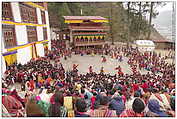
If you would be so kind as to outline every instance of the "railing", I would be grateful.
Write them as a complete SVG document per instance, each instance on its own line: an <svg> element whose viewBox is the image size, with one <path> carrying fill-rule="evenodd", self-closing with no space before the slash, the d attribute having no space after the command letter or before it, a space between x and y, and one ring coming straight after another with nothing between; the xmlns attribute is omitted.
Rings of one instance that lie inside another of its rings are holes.
<svg viewBox="0 0 177 119"><path fill-rule="evenodd" d="M73 35L84 35L82 34L87 35L102 34L106 34L106 32L89 32L91 33L87 32L83 32L81 33L73 33Z"/></svg>
<svg viewBox="0 0 177 119"><path fill-rule="evenodd" d="M87 45L85 46L92 45L102 45L106 42L103 40L99 41L91 41L85 42L87 41L81 42L76 42L74 43L76 47L77 46L83 46Z"/></svg>
<svg viewBox="0 0 177 119"><path fill-rule="evenodd" d="M70 29L109 29L109 27L105 26L93 27L95 26L90 27L92 26L69 26Z"/></svg>

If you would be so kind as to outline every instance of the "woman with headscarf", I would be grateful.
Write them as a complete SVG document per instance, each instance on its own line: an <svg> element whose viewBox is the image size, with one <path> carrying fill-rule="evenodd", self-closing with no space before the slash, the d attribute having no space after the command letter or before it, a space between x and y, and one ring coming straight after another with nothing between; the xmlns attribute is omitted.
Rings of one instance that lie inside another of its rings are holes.
<svg viewBox="0 0 177 119"><path fill-rule="evenodd" d="M149 110L146 114L146 116L151 117L168 117L168 116L164 111L160 110L160 105L158 101L154 99L150 99L152 100L149 100L148 104L148 108Z"/></svg>
<svg viewBox="0 0 177 119"><path fill-rule="evenodd" d="M124 111L125 107L123 100L121 96L116 96L118 97L114 97L111 101L109 105L109 108L113 110L116 110L116 113L118 116Z"/></svg>

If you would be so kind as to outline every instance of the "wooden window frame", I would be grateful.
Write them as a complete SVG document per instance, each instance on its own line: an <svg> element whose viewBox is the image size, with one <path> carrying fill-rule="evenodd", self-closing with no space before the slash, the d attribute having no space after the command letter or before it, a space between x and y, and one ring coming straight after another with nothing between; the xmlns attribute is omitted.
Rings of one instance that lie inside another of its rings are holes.
<svg viewBox="0 0 177 119"><path fill-rule="evenodd" d="M37 17L37 13L36 8L34 8L25 4L21 3L19 4L20 8L21 17L23 22L32 23L33 23L37 24L38 22Z"/></svg>
<svg viewBox="0 0 177 119"><path fill-rule="evenodd" d="M9 20L14 21L13 16L11 5L11 3L9 2L2 2L2 20Z"/></svg>
<svg viewBox="0 0 177 119"><path fill-rule="evenodd" d="M27 31L28 43L37 42L38 41L37 34L37 30L35 26L27 26Z"/></svg>
<svg viewBox="0 0 177 119"><path fill-rule="evenodd" d="M45 11L42 11L41 9L41 14L42 24L46 24Z"/></svg>
<svg viewBox="0 0 177 119"><path fill-rule="evenodd" d="M15 30L15 26L13 25L2 25L2 31L3 35L4 47L7 48L11 48L17 46L16 35Z"/></svg>
<svg viewBox="0 0 177 119"><path fill-rule="evenodd" d="M48 38L47 31L47 27L43 27L43 36L44 40L47 40Z"/></svg>

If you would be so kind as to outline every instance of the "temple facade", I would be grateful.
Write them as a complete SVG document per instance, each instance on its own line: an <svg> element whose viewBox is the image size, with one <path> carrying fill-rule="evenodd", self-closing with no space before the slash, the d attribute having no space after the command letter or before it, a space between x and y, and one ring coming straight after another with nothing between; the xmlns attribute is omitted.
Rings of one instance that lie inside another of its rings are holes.
<svg viewBox="0 0 177 119"><path fill-rule="evenodd" d="M6 67L14 63L19 63L24 64L31 60L31 58L36 58L42 56L44 56L47 49L51 49L50 42L50 35L49 20L47 7L47 3L45 2L2 2L2 41L1 39L2 45L1 51L2 61L2 71L5 71Z"/></svg>
<svg viewBox="0 0 177 119"><path fill-rule="evenodd" d="M104 26L103 23L108 23L108 21L107 19L100 16L64 16L65 22L66 23L68 24L69 31L70 43L73 44L73 47L101 47L105 44L106 34L107 36L108 27Z"/></svg>

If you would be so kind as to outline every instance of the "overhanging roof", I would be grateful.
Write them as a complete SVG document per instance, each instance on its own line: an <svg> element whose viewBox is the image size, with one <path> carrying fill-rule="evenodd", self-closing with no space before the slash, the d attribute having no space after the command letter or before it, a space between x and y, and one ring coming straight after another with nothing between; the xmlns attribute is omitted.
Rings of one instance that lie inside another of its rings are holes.
<svg viewBox="0 0 177 119"><path fill-rule="evenodd" d="M175 41L173 40L154 40L155 43L175 43Z"/></svg>
<svg viewBox="0 0 177 119"><path fill-rule="evenodd" d="M108 20L106 18L99 16L63 16L65 20Z"/></svg>
<svg viewBox="0 0 177 119"><path fill-rule="evenodd" d="M63 16L65 20L65 23L83 23L83 22L88 20L92 22L99 23L103 23L103 22L107 23L109 21L105 18L100 16Z"/></svg>

